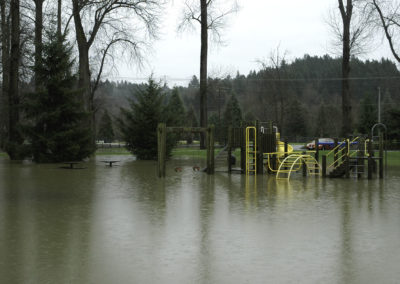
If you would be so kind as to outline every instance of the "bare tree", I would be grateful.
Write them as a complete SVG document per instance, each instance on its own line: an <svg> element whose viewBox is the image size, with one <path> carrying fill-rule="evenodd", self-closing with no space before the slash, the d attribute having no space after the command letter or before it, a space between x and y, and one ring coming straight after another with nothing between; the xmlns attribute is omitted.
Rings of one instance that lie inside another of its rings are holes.
<svg viewBox="0 0 400 284"><path fill-rule="evenodd" d="M72 7L75 26L76 40L78 45L79 61L79 86L83 90L82 101L86 110L92 113L91 124L94 130L95 101L94 94L103 70L104 64L107 56L111 54L112 48L118 44L125 44L124 50L131 51L131 57L140 58L140 45L143 41L135 40L139 33L137 28L144 28L150 38L154 38L158 27L157 23L158 13L162 1L156 0L110 0L94 1L72 0ZM92 71L90 67L93 62L90 62L90 52L98 41L97 52L100 57L98 67L98 71L94 84L92 84ZM132 28L133 27L136 23L136 27Z"/></svg>
<svg viewBox="0 0 400 284"><path fill-rule="evenodd" d="M185 8L183 14L183 18L177 30L183 30L186 28L194 28L193 23L196 22L201 26L201 40L200 63L200 127L207 127L208 120L207 119L207 74L208 52L208 42L209 36L208 32L211 31L212 36L217 42L221 42L221 34L226 22L226 17L239 9L236 1L234 1L225 6L221 5L216 5L223 3L223 1L213 0L185 0ZM200 148L205 148L205 140L203 136L200 142Z"/></svg>
<svg viewBox="0 0 400 284"><path fill-rule="evenodd" d="M1 113L0 133L1 137L1 146L9 149L8 152L14 152L9 156L17 159L17 148L22 139L18 130L18 126L20 113L20 97L19 82L22 80L29 80L31 75L32 63L32 30L24 17L23 11L31 0L22 1L0 0L1 16L1 54L2 80ZM29 15L25 15L25 18L29 18Z"/></svg>
<svg viewBox="0 0 400 284"><path fill-rule="evenodd" d="M33 0L33 1L35 5L35 38L34 40L35 52L34 56L35 60L35 88L38 89L40 82L36 73L38 69L41 64L42 58L43 33L43 4L44 0Z"/></svg>
<svg viewBox="0 0 400 284"><path fill-rule="evenodd" d="M383 28L385 35L392 53L398 63L400 63L400 53L399 49L400 35L400 2L396 0L390 1L380 1L372 0L372 2L370 3L376 12L378 17L378 21L379 25Z"/></svg>
<svg viewBox="0 0 400 284"><path fill-rule="evenodd" d="M272 119L277 125L282 135L283 134L285 111L286 102L288 93L287 88L289 83L283 81L287 78L288 74L286 66L287 66L287 61L288 51L281 52L279 44L275 50L271 51L268 59L264 60L257 60L261 67L264 72L264 85L263 92L267 92L266 97L261 99L269 99L269 101L262 104L264 109L266 105L268 109L272 109Z"/></svg>
<svg viewBox="0 0 400 284"><path fill-rule="evenodd" d="M0 0L1 18L1 46L2 74L2 87L1 106L0 113L1 111L0 122L0 135L1 140L0 147L4 148L8 129L8 104L9 82L9 71L10 41L10 19L9 15L10 7L10 2L6 0Z"/></svg>
<svg viewBox="0 0 400 284"><path fill-rule="evenodd" d="M19 74L20 52L20 4L19 0L11 0L10 8L11 18L11 38L10 55L9 78L8 103L8 137L6 150L11 159L18 159L18 146L22 141L20 134L17 128L20 119L19 112Z"/></svg>
<svg viewBox="0 0 400 284"><path fill-rule="evenodd" d="M352 117L351 110L352 112L351 99L350 86L349 79L350 75L351 37L350 29L351 25L351 20L353 13L353 5L352 0L347 0L346 8L344 7L343 0L338 0L339 4L339 8L342 19L343 24L342 41L343 45L342 62L342 115L343 113L342 134L345 136L352 132Z"/></svg>
<svg viewBox="0 0 400 284"><path fill-rule="evenodd" d="M340 16L340 22L334 14L331 14L331 18L329 22L335 38L335 45L341 45L342 67L342 135L346 136L352 133L352 127L353 123L352 114L352 109L350 83L349 79L351 70L350 63L351 57L364 52L368 44L368 40L371 36L370 21L371 15L365 7L365 5L362 0L338 0Z"/></svg>
<svg viewBox="0 0 400 284"><path fill-rule="evenodd" d="M57 5L57 32L60 36L62 32L62 0L58 0Z"/></svg>

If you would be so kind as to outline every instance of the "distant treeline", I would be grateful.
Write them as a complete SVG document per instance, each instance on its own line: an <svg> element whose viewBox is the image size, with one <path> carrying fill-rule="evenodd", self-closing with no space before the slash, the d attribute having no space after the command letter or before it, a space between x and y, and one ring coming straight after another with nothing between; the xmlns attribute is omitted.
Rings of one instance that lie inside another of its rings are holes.
<svg viewBox="0 0 400 284"><path fill-rule="evenodd" d="M215 123L222 120L228 102L232 96L236 97L239 103L243 120L250 121L257 119L261 121L273 121L278 127L283 136L292 138L299 137L327 136L334 137L339 137L342 120L341 103L341 59L331 57L327 55L320 57L306 55L291 62L282 61L278 66L264 67L257 71L252 71L247 75L237 73L235 77L215 78L209 78L208 91L208 120ZM400 106L400 72L392 61L385 59L378 61L363 61L354 57L351 61L351 77L350 81L352 100L352 112L354 124L354 134L361 133L366 134L377 121L378 92L380 88L382 121L388 125L391 137L399 139L400 128L398 118ZM118 118L120 108L126 106L128 98L139 88L143 88L144 84L134 84L126 82L115 82L105 81L100 84L97 95L100 110L106 110L114 116ZM194 109L198 118L199 107L199 81L195 75L187 86L179 86L178 90L186 110ZM166 100L171 91L170 86L164 86Z"/></svg>

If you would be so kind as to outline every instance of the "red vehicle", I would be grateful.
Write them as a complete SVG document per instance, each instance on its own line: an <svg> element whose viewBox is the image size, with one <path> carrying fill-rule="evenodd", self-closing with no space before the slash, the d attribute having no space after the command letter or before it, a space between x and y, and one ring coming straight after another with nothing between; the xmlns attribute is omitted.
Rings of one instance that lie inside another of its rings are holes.
<svg viewBox="0 0 400 284"><path fill-rule="evenodd" d="M329 150L334 148L334 139L330 138L319 138L318 141L319 146L319 150ZM314 140L310 142L306 145L306 148L309 150L315 150L315 140Z"/></svg>

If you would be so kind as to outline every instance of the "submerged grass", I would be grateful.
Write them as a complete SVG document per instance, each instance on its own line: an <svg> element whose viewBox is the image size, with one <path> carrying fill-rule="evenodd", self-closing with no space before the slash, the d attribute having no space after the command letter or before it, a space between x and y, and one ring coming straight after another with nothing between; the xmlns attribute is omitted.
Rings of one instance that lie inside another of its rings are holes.
<svg viewBox="0 0 400 284"><path fill-rule="evenodd" d="M185 157L183 156L190 157L202 158L206 159L206 150L197 149L189 148L175 148L172 152L172 156L175 157ZM387 152L388 162L388 166L400 166L400 151L389 151ZM319 151L319 157L320 163L322 160L322 156L328 154L329 151L324 150L326 151ZM236 149L234 153L233 153L238 160L240 157L240 149ZM333 163L333 155L332 154L328 159L327 161L328 165L332 163ZM215 149L215 155L219 154L220 149ZM379 155L376 151L375 156Z"/></svg>
<svg viewBox="0 0 400 284"><path fill-rule="evenodd" d="M122 148L98 148L96 151L96 155L131 155L131 154L126 148L120 147Z"/></svg>
<svg viewBox="0 0 400 284"><path fill-rule="evenodd" d="M206 150L189 148L175 148L172 152L172 157L191 157L202 158L206 159ZM132 155L129 151L122 147L120 148L100 148L96 150L96 155L100 156L105 155ZM400 166L400 151L388 151L387 154L388 166ZM236 149L233 153L238 160L240 159L240 149ZM320 159L320 163L322 160L322 156L328 153L330 151L319 151ZM3 152L0 152L0 157L8 157L7 153ZM334 161L331 156L327 161L328 165ZM219 154L220 149L218 147L215 151L215 155ZM375 157L378 153L376 152Z"/></svg>

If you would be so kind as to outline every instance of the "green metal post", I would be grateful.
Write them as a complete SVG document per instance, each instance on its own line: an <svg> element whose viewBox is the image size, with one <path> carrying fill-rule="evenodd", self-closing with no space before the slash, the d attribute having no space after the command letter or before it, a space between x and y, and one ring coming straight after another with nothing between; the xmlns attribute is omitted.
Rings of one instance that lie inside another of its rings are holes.
<svg viewBox="0 0 400 284"><path fill-rule="evenodd" d="M334 138L334 150L335 148L334 153L334 167L335 169L338 165L337 159L338 155L338 147L337 149L338 143L338 138Z"/></svg>

